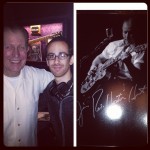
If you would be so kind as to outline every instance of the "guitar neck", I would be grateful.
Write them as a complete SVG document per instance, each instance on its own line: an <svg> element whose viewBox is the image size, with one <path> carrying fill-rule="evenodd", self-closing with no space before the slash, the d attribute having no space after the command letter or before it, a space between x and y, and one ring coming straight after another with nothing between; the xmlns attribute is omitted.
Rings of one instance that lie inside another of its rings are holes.
<svg viewBox="0 0 150 150"><path fill-rule="evenodd" d="M58 32L56 33L51 35L47 35L42 37L36 38L38 39L29 40L29 44L32 44L43 40L47 40L49 38L53 38L59 36L63 35L62 34L62 32Z"/></svg>

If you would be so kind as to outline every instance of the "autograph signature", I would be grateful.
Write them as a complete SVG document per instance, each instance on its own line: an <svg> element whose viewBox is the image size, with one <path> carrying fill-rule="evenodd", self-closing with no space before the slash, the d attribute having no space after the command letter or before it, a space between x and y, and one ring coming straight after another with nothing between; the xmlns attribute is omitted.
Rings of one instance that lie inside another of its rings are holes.
<svg viewBox="0 0 150 150"><path fill-rule="evenodd" d="M110 91L110 93L106 94L106 103L105 105L100 102L100 101L104 95L104 89L99 89L95 92L94 93L91 97L92 99L92 105L79 102L80 101L77 101L77 105L79 112L79 114L77 120L79 124L80 127L82 127L84 123L84 119L82 118L84 118L83 114L86 109L92 108L92 116L95 120L95 115L106 106L109 104L114 103L120 103L120 102L125 100L129 102L130 103L131 101L135 101L140 95L144 94L147 88L147 86L145 85L142 87L137 87L137 83L136 85L131 87L131 89L129 89L129 92L124 88L120 90L122 91L117 94L114 94L113 91ZM127 93L129 94L126 94ZM85 100L86 102L86 99Z"/></svg>

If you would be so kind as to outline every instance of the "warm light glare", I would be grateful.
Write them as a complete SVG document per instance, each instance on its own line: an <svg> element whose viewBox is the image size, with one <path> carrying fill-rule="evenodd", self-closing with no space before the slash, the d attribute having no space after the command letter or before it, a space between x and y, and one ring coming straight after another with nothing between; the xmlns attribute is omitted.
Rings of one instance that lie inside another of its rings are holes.
<svg viewBox="0 0 150 150"><path fill-rule="evenodd" d="M115 104L113 104L109 105L106 109L106 114L108 117L109 118L112 120L116 120L121 118L123 111L121 107L119 105Z"/></svg>

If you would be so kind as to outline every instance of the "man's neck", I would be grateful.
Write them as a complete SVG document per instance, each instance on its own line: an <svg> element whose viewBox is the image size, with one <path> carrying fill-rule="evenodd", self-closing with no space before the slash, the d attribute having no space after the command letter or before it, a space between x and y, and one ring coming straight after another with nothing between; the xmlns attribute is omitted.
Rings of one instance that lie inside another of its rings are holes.
<svg viewBox="0 0 150 150"><path fill-rule="evenodd" d="M4 75L8 77L18 77L20 74L20 72L16 72L18 73L14 72L16 73L10 72L12 73L8 72L7 73L4 69Z"/></svg>
<svg viewBox="0 0 150 150"><path fill-rule="evenodd" d="M72 75L73 74L69 74L69 75L61 77L55 77L55 81L57 85L58 84L62 82L63 82L67 83L70 79L71 81Z"/></svg>

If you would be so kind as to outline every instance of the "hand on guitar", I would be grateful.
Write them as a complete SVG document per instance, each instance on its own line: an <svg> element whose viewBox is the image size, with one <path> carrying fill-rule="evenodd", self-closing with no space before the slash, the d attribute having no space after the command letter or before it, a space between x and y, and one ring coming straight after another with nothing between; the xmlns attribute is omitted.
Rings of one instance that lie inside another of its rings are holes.
<svg viewBox="0 0 150 150"><path fill-rule="evenodd" d="M121 60L126 60L124 59L128 58L129 54L125 52L122 52L121 56Z"/></svg>
<svg viewBox="0 0 150 150"><path fill-rule="evenodd" d="M128 57L128 59L131 58L130 51L133 49L129 46L131 45L125 45L121 53L120 59L122 60L122 61L127 59Z"/></svg>
<svg viewBox="0 0 150 150"><path fill-rule="evenodd" d="M90 68L90 69L87 74L87 75L91 75L95 73L97 68L96 66L92 65Z"/></svg>

